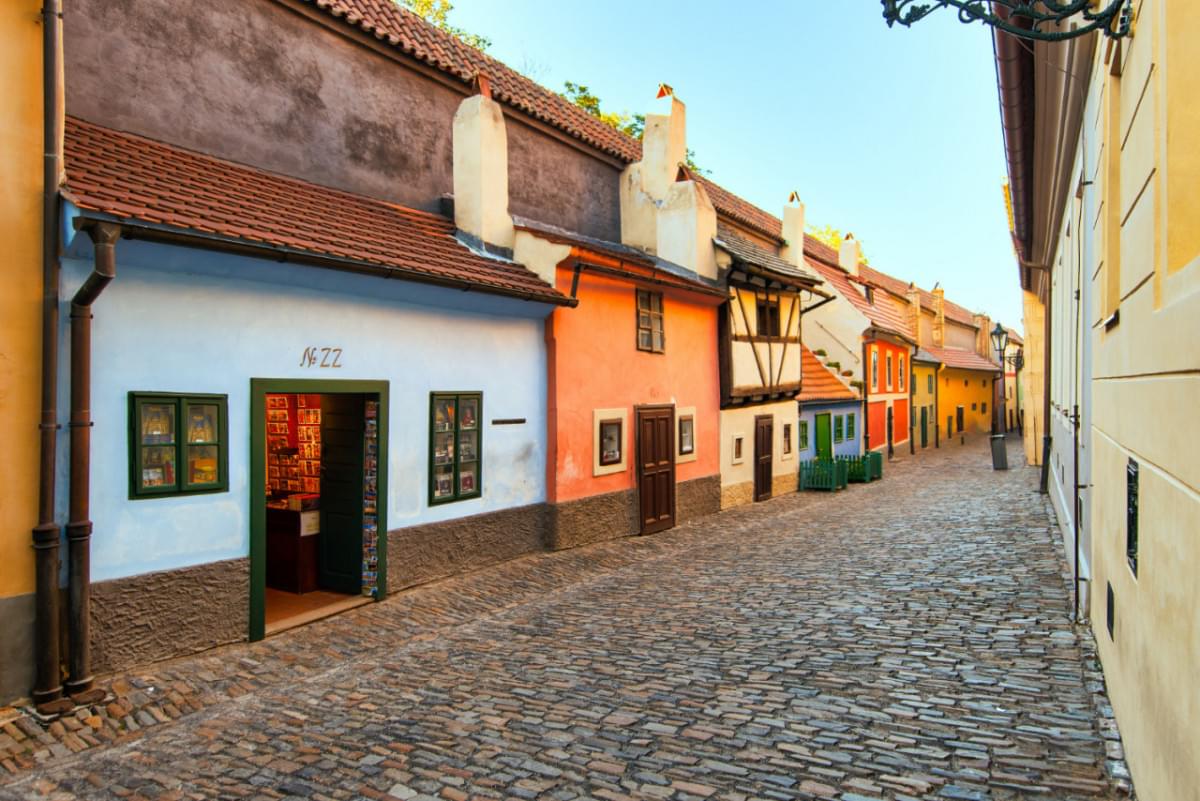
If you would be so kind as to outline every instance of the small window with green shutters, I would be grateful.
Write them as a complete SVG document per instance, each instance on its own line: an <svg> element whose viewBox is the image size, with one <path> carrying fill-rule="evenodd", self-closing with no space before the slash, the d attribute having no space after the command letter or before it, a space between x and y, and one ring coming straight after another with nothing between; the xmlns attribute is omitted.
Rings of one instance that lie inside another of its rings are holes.
<svg viewBox="0 0 1200 801"><path fill-rule="evenodd" d="M846 416L846 424L845 437L848 441L855 437L855 414L851 413Z"/></svg>
<svg viewBox="0 0 1200 801"><path fill-rule="evenodd" d="M808 446L808 421L800 421L798 431L798 448L802 451L807 450Z"/></svg>
<svg viewBox="0 0 1200 801"><path fill-rule="evenodd" d="M836 415L834 418L834 442L842 442L844 439L844 419L842 415Z"/></svg>
<svg viewBox="0 0 1200 801"><path fill-rule="evenodd" d="M481 481L482 453L481 446L482 412L482 392L466 393L431 393L430 468L429 503L433 505L481 497Z"/></svg>
<svg viewBox="0 0 1200 801"><path fill-rule="evenodd" d="M228 473L227 396L198 394L187 395L147 392L132 392L129 396L130 418L130 497L135 499L228 491Z"/></svg>

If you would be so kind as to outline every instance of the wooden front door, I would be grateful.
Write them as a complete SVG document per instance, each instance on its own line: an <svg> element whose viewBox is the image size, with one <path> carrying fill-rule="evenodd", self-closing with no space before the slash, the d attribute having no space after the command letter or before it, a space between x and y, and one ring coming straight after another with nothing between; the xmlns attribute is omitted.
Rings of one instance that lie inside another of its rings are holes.
<svg viewBox="0 0 1200 801"><path fill-rule="evenodd" d="M956 410L956 415L957 431L961 433L964 428L964 407L960 405Z"/></svg>
<svg viewBox="0 0 1200 801"><path fill-rule="evenodd" d="M826 459L831 459L833 456L832 441L832 415L828 413L817 415L815 420L816 426L816 452L817 458Z"/></svg>
<svg viewBox="0 0 1200 801"><path fill-rule="evenodd" d="M318 573L320 586L326 589L358 595L362 586L363 528L364 421L364 396L357 394L328 394L322 396L321 415L321 438L320 531L318 538Z"/></svg>
<svg viewBox="0 0 1200 801"><path fill-rule="evenodd" d="M894 452L893 441L893 407L888 405L886 416L886 431L888 456L891 457Z"/></svg>
<svg viewBox="0 0 1200 801"><path fill-rule="evenodd" d="M773 415L755 416L754 478L754 501L760 501L770 499L772 495L773 432Z"/></svg>
<svg viewBox="0 0 1200 801"><path fill-rule="evenodd" d="M673 527L675 516L674 406L661 407L641 407L636 410L639 506L641 518L641 533L646 534L658 532Z"/></svg>

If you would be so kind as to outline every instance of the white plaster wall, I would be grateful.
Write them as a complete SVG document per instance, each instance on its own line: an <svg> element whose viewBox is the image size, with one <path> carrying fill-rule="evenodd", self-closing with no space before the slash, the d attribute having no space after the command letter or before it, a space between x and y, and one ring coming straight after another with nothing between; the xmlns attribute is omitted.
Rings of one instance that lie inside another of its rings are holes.
<svg viewBox="0 0 1200 801"><path fill-rule="evenodd" d="M824 305L804 315L802 337L804 344L811 350L826 350L826 360L838 361L841 365L841 371L850 370L854 373L851 380L863 381L862 332L870 326L869 320L840 295L837 300Z"/></svg>
<svg viewBox="0 0 1200 801"><path fill-rule="evenodd" d="M100 580L248 555L250 378L385 379L390 383L388 528L397 528L544 501L546 392L543 329L549 306L479 294L134 241L117 244L117 277L95 304L91 507L93 579ZM128 498L127 394L130 390L228 394L229 490L222 493L133 501ZM478 390L484 392L484 418L526 418L525 425L483 427L483 496L430 509L427 502L429 392ZM63 297L69 299L91 267L91 245L80 235L64 260ZM301 367L301 355L307 346L343 348L341 369ZM69 355L65 307L59 417L66 420ZM65 519L67 439L64 435L59 459L60 519Z"/></svg>
<svg viewBox="0 0 1200 801"><path fill-rule="evenodd" d="M773 430L773 477L798 471L796 451L799 415L799 405L794 401L784 401L776 403L758 405L743 408L723 409L720 413L720 458L722 486L731 486L754 481L754 417L770 414L774 417ZM792 423L792 435L793 453L785 457L783 453L783 423ZM739 464L733 462L734 440L737 436L743 437L743 458Z"/></svg>

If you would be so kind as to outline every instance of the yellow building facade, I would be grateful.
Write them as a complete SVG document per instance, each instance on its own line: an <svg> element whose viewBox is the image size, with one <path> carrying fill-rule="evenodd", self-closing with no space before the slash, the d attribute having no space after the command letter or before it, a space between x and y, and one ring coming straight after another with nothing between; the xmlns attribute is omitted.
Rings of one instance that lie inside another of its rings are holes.
<svg viewBox="0 0 1200 801"><path fill-rule="evenodd" d="M5 243L5 289L0 294L0 313L4 334L0 339L0 470L0 650L0 706L14 698L27 695L32 683L34 560L30 533L37 521L40 376L42 144L42 33L40 0L8 0L0 5L0 110L0 239Z"/></svg>
<svg viewBox="0 0 1200 801"><path fill-rule="evenodd" d="M962 369L943 365L938 374L938 406L940 414L939 422L943 439L948 439L990 433L991 427L994 385L994 376L986 371Z"/></svg>
<svg viewBox="0 0 1200 801"><path fill-rule="evenodd" d="M1027 453L1042 435L1037 407L1048 399L1052 443L1046 473L1069 559L1079 565L1080 611L1090 619L1137 795L1145 801L1191 801L1200 785L1200 580L1200 438L1195 423L1200 401L1200 98L1200 4L1178 0L1135 0L1132 35L1115 42L1101 37L1069 44L1041 45L1031 62L1036 80L1021 89L1001 75L1000 90L1009 108L1022 92L1033 92L1028 112L1010 130L1031 129L1037 145L1024 161L1010 154L1009 173L1023 176L1033 191L1014 221L1026 313ZM1039 374L1045 349L1049 350L1049 372ZM997 37L998 59L1012 53ZM1055 78L1064 73L1083 77L1078 83Z"/></svg>
<svg viewBox="0 0 1200 801"><path fill-rule="evenodd" d="M937 374L940 364L925 352L917 350L912 357L912 403L913 447L918 450L936 447L940 442L942 429L938 426L937 399L939 387Z"/></svg>

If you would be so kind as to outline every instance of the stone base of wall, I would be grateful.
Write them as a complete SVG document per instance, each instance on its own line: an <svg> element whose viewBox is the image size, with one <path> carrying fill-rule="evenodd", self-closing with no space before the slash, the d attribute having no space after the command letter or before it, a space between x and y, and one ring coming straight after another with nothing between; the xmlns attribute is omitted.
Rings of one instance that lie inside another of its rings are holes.
<svg viewBox="0 0 1200 801"><path fill-rule="evenodd" d="M685 522L719 512L722 507L722 493L719 474L678 483L676 490L676 523L681 524Z"/></svg>
<svg viewBox="0 0 1200 801"><path fill-rule="evenodd" d="M772 483L772 497L777 497L798 491L798 486L799 478L798 473L792 472L773 476Z"/></svg>
<svg viewBox="0 0 1200 801"><path fill-rule="evenodd" d="M32 593L0 599L0 706L29 695L34 681L34 651L35 597Z"/></svg>
<svg viewBox="0 0 1200 801"><path fill-rule="evenodd" d="M721 487L721 495L720 506L722 510L753 503L754 491L753 481Z"/></svg>
<svg viewBox="0 0 1200 801"><path fill-rule="evenodd" d="M250 567L248 557L94 583L92 589L91 620L92 660L94 672L101 673L206 650L227 643L246 640L248 635Z"/></svg>
<svg viewBox="0 0 1200 801"><path fill-rule="evenodd" d="M548 507L543 503L433 523L388 531L387 537L388 587L390 592L477 569L541 550L545 547L544 533L547 527Z"/></svg>
<svg viewBox="0 0 1200 801"><path fill-rule="evenodd" d="M624 490L560 503L552 505L545 546L551 550L561 550L624 537L639 533L640 528L637 490Z"/></svg>

